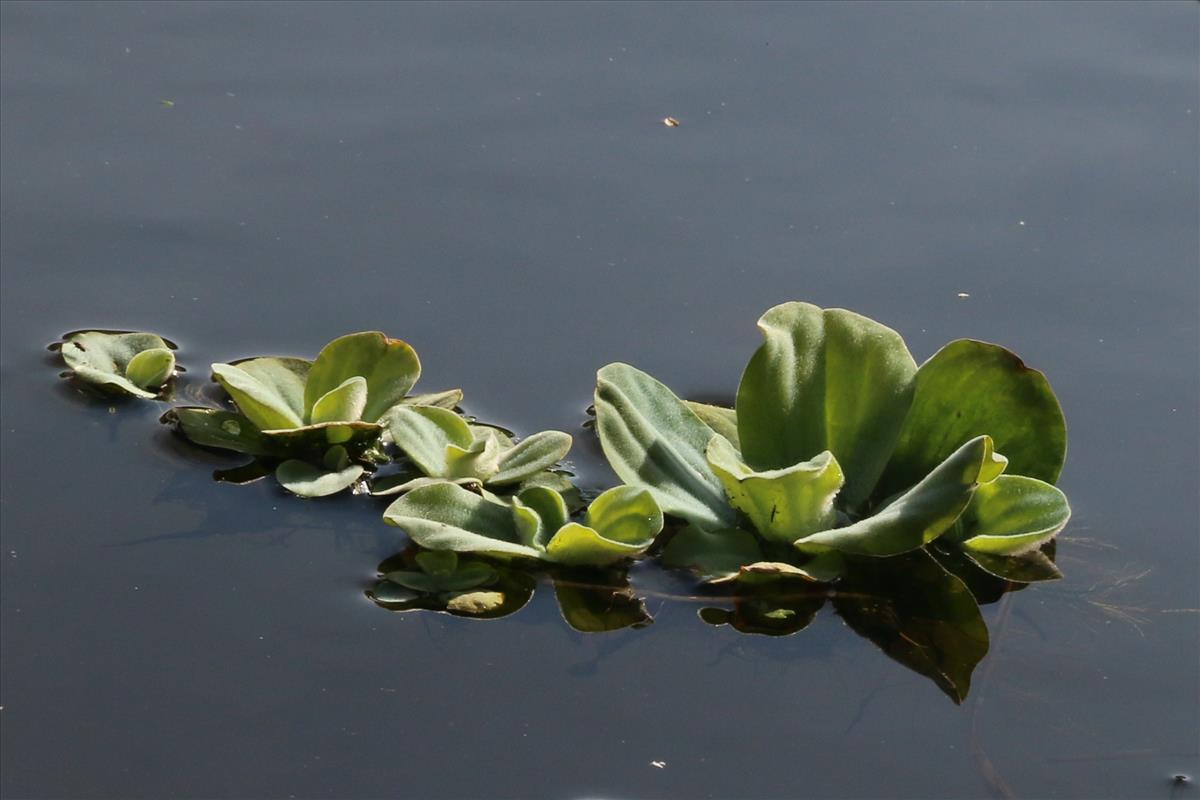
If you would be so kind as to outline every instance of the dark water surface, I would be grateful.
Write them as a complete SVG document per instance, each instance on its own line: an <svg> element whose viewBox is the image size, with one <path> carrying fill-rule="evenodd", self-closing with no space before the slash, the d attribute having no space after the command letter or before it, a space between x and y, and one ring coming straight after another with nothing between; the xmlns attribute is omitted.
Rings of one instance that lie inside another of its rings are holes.
<svg viewBox="0 0 1200 800"><path fill-rule="evenodd" d="M1198 426L1198 5L1181 4L585 5L3 4L2 11L2 376L3 380L1 789L5 798L462 797L1185 797L1171 775L1200 772ZM339 333L378 328L412 342L426 366L419 389L465 388L469 410L526 432L555 427L579 434L574 461L585 483L612 480L582 423L597 366L629 360L685 394L729 397L757 340L755 318L788 298L851 308L897 328L921 361L949 339L968 336L1005 343L1050 377L1064 406L1072 438L1062 485L1076 513L1057 550L1067 580L1029 589L985 610L993 643L961 708L825 612L810 629L788 638L750 637L702 623L695 604L649 597L652 627L587 637L567 629L544 588L521 614L491 623L383 612L362 596L379 562L403 544L368 498L299 501L265 482L239 488L210 482L210 470L237 462L187 450L157 425L158 404L92 404L60 382L43 345L78 327L151 329L178 341L194 388L211 361L278 352L309 356Z"/></svg>

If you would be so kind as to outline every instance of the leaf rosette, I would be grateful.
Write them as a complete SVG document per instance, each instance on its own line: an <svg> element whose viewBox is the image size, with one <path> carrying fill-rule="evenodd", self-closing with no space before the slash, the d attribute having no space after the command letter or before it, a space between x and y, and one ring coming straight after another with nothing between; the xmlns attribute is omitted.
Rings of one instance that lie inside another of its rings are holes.
<svg viewBox="0 0 1200 800"><path fill-rule="evenodd" d="M595 399L597 432L608 461L624 483L649 491L666 513L690 522L663 551L667 565L693 568L711 580L830 580L840 574L845 558L897 556L939 540L997 568L994 560L1027 556L1063 529L1071 513L1064 495L1054 485L1065 459L1066 431L1061 409L1045 377L999 346L972 340L953 341L918 368L898 332L857 314L795 302L772 308L758 321L764 340L744 371L733 409L682 401L662 383L627 364L610 364L599 371Z"/></svg>
<svg viewBox="0 0 1200 800"><path fill-rule="evenodd" d="M72 376L104 393L151 399L160 397L177 369L173 344L153 333L86 330L65 335L62 341L51 347L59 351Z"/></svg>
<svg viewBox="0 0 1200 800"><path fill-rule="evenodd" d="M567 489L571 483L553 480L546 472L566 456L572 445L572 436L560 431L542 431L516 442L508 433L496 427L469 423L459 415L445 408L417 405L401 405L392 409L387 416L385 436L401 450L418 473L405 472L372 483L372 495L402 494L416 488L446 481L469 487L484 487L493 492L511 492L536 478L559 489Z"/></svg>
<svg viewBox="0 0 1200 800"><path fill-rule="evenodd" d="M523 558L565 566L607 567L643 554L663 527L663 514L648 491L624 485L601 493L589 506L581 522L571 520L566 502L560 493L544 486L534 486L521 490L507 503L484 497L452 482L440 482L416 487L392 503L383 514L385 522L403 529L412 541L427 550L478 554L503 559Z"/></svg>
<svg viewBox="0 0 1200 800"><path fill-rule="evenodd" d="M231 399L237 411L196 407L177 407L164 416L164 421L173 423L186 438L198 445L225 449L279 461L275 476L284 487L298 495L312 497L336 493L357 483L366 471L365 458L379 443L384 426L381 419L395 406L406 404L433 404L454 408L463 396L458 389L433 395L408 395L422 371L418 356L409 344L376 331L345 335L327 344L313 361L287 357L261 357L212 365L212 374Z"/></svg>

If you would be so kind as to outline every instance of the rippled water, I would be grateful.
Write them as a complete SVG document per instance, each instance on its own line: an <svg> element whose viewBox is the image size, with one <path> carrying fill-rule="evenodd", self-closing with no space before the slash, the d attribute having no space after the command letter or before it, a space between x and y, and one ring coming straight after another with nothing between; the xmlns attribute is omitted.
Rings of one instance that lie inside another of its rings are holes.
<svg viewBox="0 0 1200 800"><path fill-rule="evenodd" d="M1197 453L1200 448L1197 6L1193 4L497 5L5 4L0 9L3 395L1 785L5 797L1036 797L1182 797L1171 775L1199 773ZM63 385L45 344L78 327L150 329L177 340L195 390L209 362L272 352L308 355L344 331L378 328L410 341L423 357L422 389L463 386L469 410L524 432L554 427L577 433L575 468L588 485L612 481L583 423L597 366L629 360L688 396L729 397L756 339L757 314L787 298L855 309L900 330L919 360L964 335L1004 343L1051 377L1071 427L1064 486L1076 513L1057 550L1065 581L1024 591L986 609L993 644L962 707L826 614L791 638L750 637L703 623L696 602L650 596L651 627L586 637L564 626L548 590L517 615L490 623L384 612L363 597L378 564L403 544L363 497L303 502L264 482L242 487L211 482L211 471L237 462L188 450L157 425L157 405L95 405Z"/></svg>

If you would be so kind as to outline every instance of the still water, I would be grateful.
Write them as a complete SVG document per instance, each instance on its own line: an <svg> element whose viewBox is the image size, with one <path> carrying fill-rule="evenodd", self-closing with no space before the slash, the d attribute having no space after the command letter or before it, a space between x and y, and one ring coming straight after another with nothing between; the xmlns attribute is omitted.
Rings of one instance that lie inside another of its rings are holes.
<svg viewBox="0 0 1200 800"><path fill-rule="evenodd" d="M421 5L4 3L2 18L2 450L0 786L6 798L476 797L617 798L950 797L1173 798L1195 793L1170 777L1200 772L1198 453L1200 274L1197 257L1200 8L1194 4ZM1076 512L1057 549L1066 578L985 607L992 647L961 707L825 612L794 637L755 637L704 624L695 602L648 596L652 626L585 636L566 627L545 587L520 614L493 622L385 612L364 597L379 564L404 544L365 497L303 502L265 481L242 487L211 482L210 472L238 462L186 448L157 424L158 404L95 404L63 384L45 344L78 327L151 329L177 341L194 392L213 361L263 354L312 355L333 336L376 328L413 343L426 366L419 390L463 387L469 411L524 432L554 427L577 434L573 465L585 485L613 480L584 422L597 367L614 359L632 362L688 396L731 397L764 309L790 298L855 309L901 331L919 361L958 336L1003 342L1049 376L1065 408L1071 442L1062 485Z"/></svg>

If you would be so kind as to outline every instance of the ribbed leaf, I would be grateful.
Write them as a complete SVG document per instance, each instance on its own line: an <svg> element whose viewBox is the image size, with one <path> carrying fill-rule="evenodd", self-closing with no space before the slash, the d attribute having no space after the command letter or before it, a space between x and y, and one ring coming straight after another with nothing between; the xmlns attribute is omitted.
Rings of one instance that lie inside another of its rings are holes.
<svg viewBox="0 0 1200 800"><path fill-rule="evenodd" d="M391 439L427 476L448 477L447 446L454 445L463 448L469 448L474 440L466 421L452 411L430 406L411 406L401 405L391 410L384 421Z"/></svg>
<svg viewBox="0 0 1200 800"><path fill-rule="evenodd" d="M795 546L803 552L818 553L831 549L850 554L870 556L891 556L917 549L939 537L954 525L980 484L994 480L1005 467L1005 459L994 452L990 438L983 435L964 444L919 483L874 515L849 526L814 534L796 541Z"/></svg>
<svg viewBox="0 0 1200 800"><path fill-rule="evenodd" d="M979 487L959 520L962 541L961 546L969 551L998 555L1017 555L1035 550L1062 530L1068 522L1071 512L1065 495L1055 487L1036 479L1023 476L1001 476L992 483Z"/></svg>
<svg viewBox="0 0 1200 800"><path fill-rule="evenodd" d="M297 428L303 425L302 419L289 403L288 392L289 386L285 383L276 383L263 379L267 372L254 370L249 371L240 366L216 363L212 367L213 375L234 401L241 413L262 430ZM269 359L257 359L254 361L265 361Z"/></svg>
<svg viewBox="0 0 1200 800"><path fill-rule="evenodd" d="M845 474L844 503L855 508L869 496L893 451L911 401L916 364L899 334L877 322L842 309L823 310L810 304L791 302L769 309L758 322L765 340L747 366L738 389L736 412L743 460L755 470L783 469L830 450Z"/></svg>
<svg viewBox="0 0 1200 800"><path fill-rule="evenodd" d="M726 501L723 486L706 461L705 450L714 432L665 386L645 373L625 364L613 363L599 370L595 396L596 428L606 457L619 478L626 484L648 489L663 511L709 528L729 527L737 517Z"/></svg>
<svg viewBox="0 0 1200 800"><path fill-rule="evenodd" d="M414 489L393 502L383 514L385 522L402 528L414 542L427 549L485 553L539 558L541 554L537 549L519 543L511 507L489 501L450 482Z"/></svg>
<svg viewBox="0 0 1200 800"><path fill-rule="evenodd" d="M487 480L488 484L494 486L501 486L519 483L538 472L552 466L566 456L572 446L572 437L568 434L558 431L543 431L526 438L504 452L499 459L498 471Z"/></svg>
<svg viewBox="0 0 1200 800"><path fill-rule="evenodd" d="M311 409L310 422L314 424L343 421L357 421L361 419L368 397L366 380L359 375L348 379L334 389L319 398Z"/></svg>
<svg viewBox="0 0 1200 800"><path fill-rule="evenodd" d="M997 449L1009 458L1009 474L1030 476L1050 483L1056 482L1066 456L1066 427L1061 408L1044 375L1026 366L1017 355L997 345L966 339L949 343L919 368L915 381L915 394L894 454L880 483L878 496L887 496L913 485L963 443L984 433L992 437Z"/></svg>
<svg viewBox="0 0 1200 800"><path fill-rule="evenodd" d="M771 541L790 542L812 533L833 527L837 520L834 500L844 481L840 466L828 450L813 458L784 469L756 472L740 461L732 445L721 436L714 436L707 449L708 462L723 484L731 505L746 515L760 535Z"/></svg>
<svg viewBox="0 0 1200 800"><path fill-rule="evenodd" d="M740 450L736 413L734 409L692 401L684 401L686 406L703 422L716 433L722 436Z"/></svg>
<svg viewBox="0 0 1200 800"><path fill-rule="evenodd" d="M304 394L304 406L311 409L319 398L352 377L361 376L367 381L368 397L361 419L371 422L377 421L390 409L402 401L418 379L421 371L419 359L411 346L401 340L391 339L379 332L364 332L342 336L326 345L313 363Z"/></svg>

